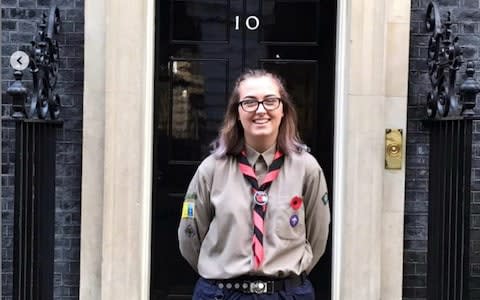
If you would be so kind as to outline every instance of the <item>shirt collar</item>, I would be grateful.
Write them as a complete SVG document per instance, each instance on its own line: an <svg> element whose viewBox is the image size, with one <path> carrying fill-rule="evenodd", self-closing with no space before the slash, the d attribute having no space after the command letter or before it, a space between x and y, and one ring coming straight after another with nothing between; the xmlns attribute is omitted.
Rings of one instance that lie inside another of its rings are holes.
<svg viewBox="0 0 480 300"><path fill-rule="evenodd" d="M274 144L268 149L262 153L257 152L257 151L248 145L246 145L246 151L247 159L252 166L255 164L260 155L262 155L268 167L273 162L276 151L276 144Z"/></svg>

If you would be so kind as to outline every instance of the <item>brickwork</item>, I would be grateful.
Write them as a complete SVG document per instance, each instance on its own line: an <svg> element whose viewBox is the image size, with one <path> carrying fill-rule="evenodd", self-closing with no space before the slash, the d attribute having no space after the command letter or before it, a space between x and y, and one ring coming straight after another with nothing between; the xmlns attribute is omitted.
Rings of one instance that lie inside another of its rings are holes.
<svg viewBox="0 0 480 300"><path fill-rule="evenodd" d="M57 91L62 100L61 117L65 122L63 128L58 130L57 143L55 236L54 299L78 299L80 247L80 214L82 122L83 80L83 51L84 15L83 0L59 0L56 2L60 10L63 25L62 32L58 37L60 48L60 56L59 81L57 85ZM10 114L10 99L5 93L13 77L8 60L11 53L27 45L31 40L43 13L48 13L51 0L1 0L2 50L2 117ZM15 131L11 122L2 122L2 167L1 171L2 221L2 300L12 299L13 221L14 165L14 141Z"/></svg>
<svg viewBox="0 0 480 300"><path fill-rule="evenodd" d="M421 121L424 117L424 105L430 84L427 72L427 49L430 33L426 32L424 24L424 19L429 0L411 0L411 19L409 76L407 130L405 219L403 287L403 299L414 300L426 299L427 283L428 199L429 143L429 131L423 127ZM480 13L478 0L439 0L442 20L446 18L447 10L452 12L453 31L460 39L460 45L464 47L464 58L475 62L477 72L476 77L480 78L479 73L480 67L478 50L480 46ZM475 123L474 134L472 183L471 228L470 266L471 282L470 288L470 299L480 299L480 172L480 125ZM465 64L461 70L464 74Z"/></svg>
<svg viewBox="0 0 480 300"><path fill-rule="evenodd" d="M473 135L474 143L472 149L472 186L471 213L470 223L471 227L471 240L469 252L470 254L470 299L480 299L480 122L476 121L474 124ZM480 111L480 104L477 97L477 112ZM478 26L480 23L480 17L478 17L478 21L477 28L480 29ZM480 63L476 62L477 66Z"/></svg>

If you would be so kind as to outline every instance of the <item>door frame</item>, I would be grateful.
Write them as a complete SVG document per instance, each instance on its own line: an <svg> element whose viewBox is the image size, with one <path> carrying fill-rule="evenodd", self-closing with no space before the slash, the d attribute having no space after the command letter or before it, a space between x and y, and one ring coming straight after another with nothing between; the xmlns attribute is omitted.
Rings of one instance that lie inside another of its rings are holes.
<svg viewBox="0 0 480 300"><path fill-rule="evenodd" d="M345 165L345 152L347 117L347 97L346 92L348 89L347 77L348 47L347 43L349 34L348 21L349 9L348 4L348 0L337 0L336 49L335 64L335 82L334 93L335 97L334 112L334 135L333 188L332 229L332 265L331 300L340 300L341 293L342 255L338 255L342 252L342 231L344 200L345 195L344 191Z"/></svg>
<svg viewBox="0 0 480 300"><path fill-rule="evenodd" d="M80 299L149 299L150 248L152 128L154 35L154 0L141 0L134 2L123 0L85 0L85 57L81 243ZM334 176L332 287L332 299L401 299L403 240L404 169L395 172L383 170L383 144L385 127L406 129L406 94L407 86L410 1L366 0L338 0L335 97ZM363 176L365 155L373 177ZM359 205L360 201L368 201L369 211ZM368 118L372 111L385 118ZM360 218L354 214L359 211L366 213ZM394 190L392 194L384 194L383 190ZM364 259L358 259L359 252L365 255Z"/></svg>

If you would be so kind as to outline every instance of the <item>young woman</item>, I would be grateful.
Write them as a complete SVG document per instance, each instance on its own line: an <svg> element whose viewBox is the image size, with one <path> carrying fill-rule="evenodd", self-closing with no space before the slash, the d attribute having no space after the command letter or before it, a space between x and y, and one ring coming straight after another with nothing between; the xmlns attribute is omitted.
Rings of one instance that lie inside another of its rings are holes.
<svg viewBox="0 0 480 300"><path fill-rule="evenodd" d="M315 158L308 153L298 134L296 111L281 79L276 75L263 70L249 70L240 76L237 80L228 105L223 125L214 144L214 151L199 166L188 188L184 202L178 233L181 253L188 262L201 276L196 285L193 299L315 299L313 288L307 277L324 252L328 235L330 221L327 188L323 172Z"/></svg>

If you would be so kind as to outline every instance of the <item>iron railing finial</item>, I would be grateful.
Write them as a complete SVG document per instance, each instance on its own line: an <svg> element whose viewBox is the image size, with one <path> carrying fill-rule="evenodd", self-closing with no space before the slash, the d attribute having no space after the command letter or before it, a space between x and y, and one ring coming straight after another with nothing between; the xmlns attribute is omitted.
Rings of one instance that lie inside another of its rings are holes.
<svg viewBox="0 0 480 300"><path fill-rule="evenodd" d="M461 85L460 90L462 109L462 115L467 116L471 116L475 114L473 110L476 104L476 97L480 90L480 85L477 80L474 79L474 75L475 71L474 67L474 63L470 61L467 65L466 73L467 77Z"/></svg>

